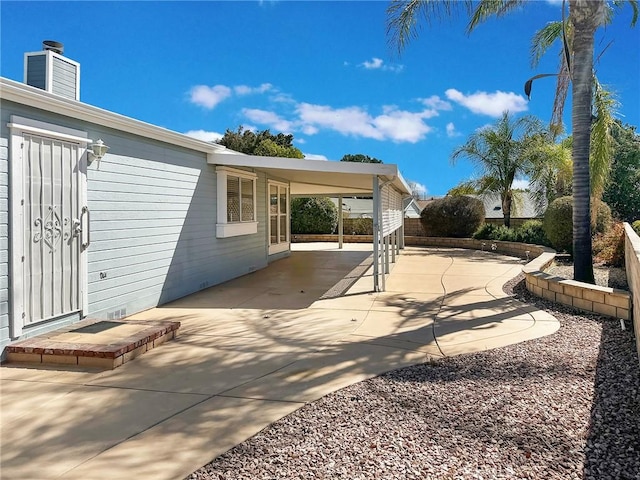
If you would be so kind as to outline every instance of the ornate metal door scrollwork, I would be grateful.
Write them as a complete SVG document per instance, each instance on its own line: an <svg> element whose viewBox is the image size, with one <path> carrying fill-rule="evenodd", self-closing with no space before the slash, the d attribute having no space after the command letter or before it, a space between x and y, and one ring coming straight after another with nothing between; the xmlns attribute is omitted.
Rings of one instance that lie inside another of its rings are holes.
<svg viewBox="0 0 640 480"><path fill-rule="evenodd" d="M44 220L41 218L34 219L34 229L33 242L37 243L41 241L50 248L51 254L55 251L61 239L66 242L72 234L70 226L71 222L69 218L65 217L61 220L55 206L48 206L48 216Z"/></svg>

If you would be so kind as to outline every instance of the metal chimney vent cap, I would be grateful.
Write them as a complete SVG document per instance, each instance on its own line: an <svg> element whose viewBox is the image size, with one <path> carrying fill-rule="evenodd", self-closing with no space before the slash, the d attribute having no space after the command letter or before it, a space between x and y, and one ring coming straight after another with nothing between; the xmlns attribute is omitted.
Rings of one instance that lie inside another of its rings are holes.
<svg viewBox="0 0 640 480"><path fill-rule="evenodd" d="M45 40L44 42L43 40L43 50L50 50L58 54L62 55L64 50L64 44L56 41L49 40Z"/></svg>

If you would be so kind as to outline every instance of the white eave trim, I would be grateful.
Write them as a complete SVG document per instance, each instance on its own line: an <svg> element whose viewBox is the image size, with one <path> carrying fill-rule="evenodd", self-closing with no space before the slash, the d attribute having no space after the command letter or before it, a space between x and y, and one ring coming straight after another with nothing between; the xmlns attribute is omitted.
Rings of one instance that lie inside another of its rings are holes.
<svg viewBox="0 0 640 480"><path fill-rule="evenodd" d="M84 103L55 95L35 87L30 86L4 78L0 78L0 98L54 113L110 128L116 129L171 144L210 154L224 148L214 144L189 137L183 134L98 108Z"/></svg>
<svg viewBox="0 0 640 480"><path fill-rule="evenodd" d="M393 164L381 164L350 162L340 162L319 160L297 159L278 157L259 156L242 154L229 150L222 150L211 153L207 160L209 164L261 169L260 168L268 169L271 168L276 169L293 170L328 173L366 174L393 177L398 175L397 166Z"/></svg>

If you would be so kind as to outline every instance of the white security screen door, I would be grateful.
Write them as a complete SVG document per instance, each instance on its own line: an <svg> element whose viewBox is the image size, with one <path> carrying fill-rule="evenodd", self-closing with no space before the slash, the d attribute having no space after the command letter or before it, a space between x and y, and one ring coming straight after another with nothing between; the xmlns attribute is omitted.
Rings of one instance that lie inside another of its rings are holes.
<svg viewBox="0 0 640 480"><path fill-rule="evenodd" d="M19 335L24 327L45 320L78 312L83 309L84 260L83 255L83 227L88 230L88 209L82 207L86 188L86 168L81 168L86 141L67 140L68 135L60 134L61 139L29 132L30 128L26 127L12 136L12 289L13 307L12 326L13 336ZM11 124L12 129L22 125Z"/></svg>

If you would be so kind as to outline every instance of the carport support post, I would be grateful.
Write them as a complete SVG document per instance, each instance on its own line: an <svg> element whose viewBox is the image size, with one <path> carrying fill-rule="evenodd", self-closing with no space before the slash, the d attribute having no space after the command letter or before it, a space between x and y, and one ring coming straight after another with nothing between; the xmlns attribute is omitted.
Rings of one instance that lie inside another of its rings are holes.
<svg viewBox="0 0 640 480"><path fill-rule="evenodd" d="M391 257L391 263L395 264L396 260L396 254L397 238L397 234L398 230L394 230L392 234L392 238Z"/></svg>
<svg viewBox="0 0 640 480"><path fill-rule="evenodd" d="M339 195L338 200L338 237L339 249L343 249L343 199L342 195Z"/></svg>
<svg viewBox="0 0 640 480"><path fill-rule="evenodd" d="M373 277L374 283L373 288L375 292L380 292L379 279L379 272L380 260L379 255L380 239L379 231L380 233L380 198L379 179L377 175L373 175L373 180L373 237Z"/></svg>
<svg viewBox="0 0 640 480"><path fill-rule="evenodd" d="M385 264L384 273L387 274L390 272L389 261L390 239L391 234L384 237L384 260ZM384 281L383 279L383 283L384 285Z"/></svg>

